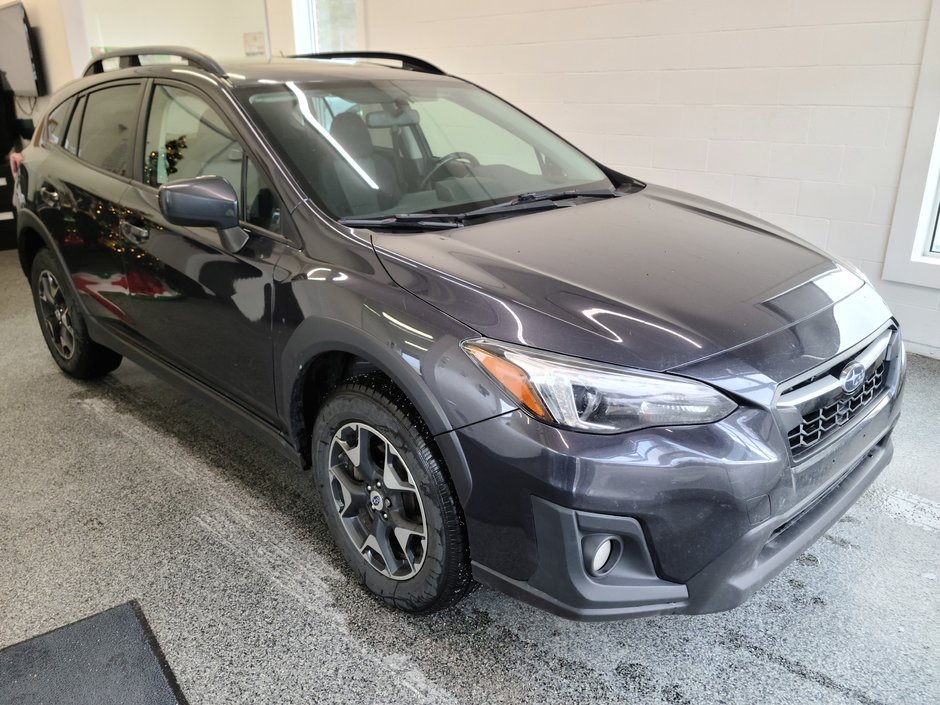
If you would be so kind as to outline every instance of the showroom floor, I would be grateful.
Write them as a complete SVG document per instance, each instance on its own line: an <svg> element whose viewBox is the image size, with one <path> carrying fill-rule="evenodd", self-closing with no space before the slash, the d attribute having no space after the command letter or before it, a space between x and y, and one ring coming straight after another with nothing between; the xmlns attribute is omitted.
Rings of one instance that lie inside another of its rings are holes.
<svg viewBox="0 0 940 705"><path fill-rule="evenodd" d="M663 617L623 623L581 624L564 621L482 588L450 612L417 619L387 610L365 595L342 568L305 481L288 465L130 363L100 383L79 384L61 375L46 352L14 251L0 254L0 648L133 599L140 603L190 703L543 703L933 703L940 687L938 582L940 547L940 362L912 356L904 417L898 430L896 460L856 507L813 548L741 609L703 617Z"/></svg>

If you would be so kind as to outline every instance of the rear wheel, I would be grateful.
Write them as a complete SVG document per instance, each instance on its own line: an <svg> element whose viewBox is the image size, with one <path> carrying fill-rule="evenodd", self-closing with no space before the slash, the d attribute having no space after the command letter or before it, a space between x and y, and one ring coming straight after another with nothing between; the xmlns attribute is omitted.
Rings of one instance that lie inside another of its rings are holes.
<svg viewBox="0 0 940 705"><path fill-rule="evenodd" d="M31 271L31 283L35 307L45 341L55 361L63 371L75 378L88 379L102 376L116 369L121 364L122 356L92 341L88 334L86 325L75 296L57 260L48 249L42 249L34 258Z"/></svg>
<svg viewBox="0 0 940 705"><path fill-rule="evenodd" d="M437 457L424 424L398 390L380 376L361 378L338 388L323 405L313 431L317 483L328 524L338 547L362 584L389 604L409 612L430 613L454 604L472 589L464 524L461 511L441 460Z"/></svg>

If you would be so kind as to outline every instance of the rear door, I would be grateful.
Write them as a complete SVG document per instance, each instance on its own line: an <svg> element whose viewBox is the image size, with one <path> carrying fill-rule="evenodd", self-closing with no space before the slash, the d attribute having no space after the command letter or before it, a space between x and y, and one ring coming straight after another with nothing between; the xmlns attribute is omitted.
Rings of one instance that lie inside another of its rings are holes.
<svg viewBox="0 0 940 705"><path fill-rule="evenodd" d="M83 93L71 100L70 105L50 114L50 131L44 135L46 158L38 173L37 196L37 212L57 242L73 282L89 313L103 321L122 328L126 326L128 294L123 263L123 239L120 231L121 199L129 184L133 148L140 107L142 85L140 81L121 81L106 84Z"/></svg>
<svg viewBox="0 0 940 705"><path fill-rule="evenodd" d="M203 381L268 421L275 418L271 321L274 263L290 245L282 235L289 219L263 171L248 162L243 144L211 98L188 85L162 80L151 85L148 115L142 129L142 174L133 181L124 198L124 231L134 334L142 344L174 366ZM204 175L224 176L239 193L243 227L250 236L247 245L235 255L225 250L216 229L170 225L159 210L157 195L161 184Z"/></svg>

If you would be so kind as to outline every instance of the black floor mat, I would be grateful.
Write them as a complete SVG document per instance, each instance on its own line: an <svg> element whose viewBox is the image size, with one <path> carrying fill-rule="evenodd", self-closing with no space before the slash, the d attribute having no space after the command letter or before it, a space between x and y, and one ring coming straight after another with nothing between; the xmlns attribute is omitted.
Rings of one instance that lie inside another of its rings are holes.
<svg viewBox="0 0 940 705"><path fill-rule="evenodd" d="M130 602L0 650L0 704L11 705L185 705L186 701L138 604Z"/></svg>

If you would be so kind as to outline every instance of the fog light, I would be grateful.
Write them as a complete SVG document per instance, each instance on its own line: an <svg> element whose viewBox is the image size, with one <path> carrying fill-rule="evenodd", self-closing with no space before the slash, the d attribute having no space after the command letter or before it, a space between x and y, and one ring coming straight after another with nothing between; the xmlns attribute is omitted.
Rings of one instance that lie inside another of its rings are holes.
<svg viewBox="0 0 940 705"><path fill-rule="evenodd" d="M595 574L601 573L608 562L613 551L613 541L609 538L602 541L596 549L593 557L591 561L591 572Z"/></svg>
<svg viewBox="0 0 940 705"><path fill-rule="evenodd" d="M612 535L594 534L583 538L581 547L585 570L590 575L599 577L608 574L617 564L623 552L623 546L620 538Z"/></svg>

